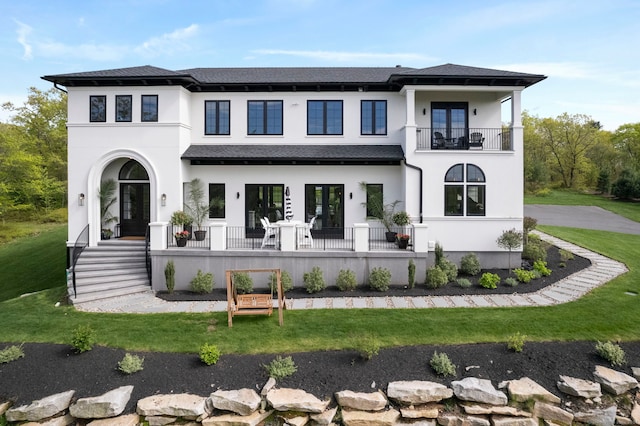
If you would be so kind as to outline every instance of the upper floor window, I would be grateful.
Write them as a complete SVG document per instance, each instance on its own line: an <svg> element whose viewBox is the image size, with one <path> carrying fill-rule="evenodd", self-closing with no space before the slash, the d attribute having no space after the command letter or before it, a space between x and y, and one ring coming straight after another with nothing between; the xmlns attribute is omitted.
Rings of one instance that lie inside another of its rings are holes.
<svg viewBox="0 0 640 426"><path fill-rule="evenodd" d="M90 96L90 122L106 122L106 96Z"/></svg>
<svg viewBox="0 0 640 426"><path fill-rule="evenodd" d="M486 199L485 184L485 176L482 170L478 166L471 164L466 164L466 171L464 164L456 164L449 169L445 175L445 216L485 216L485 203Z"/></svg>
<svg viewBox="0 0 640 426"><path fill-rule="evenodd" d="M439 131L445 139L454 140L466 136L468 125L468 104L465 102L432 102L431 119L431 126L434 133Z"/></svg>
<svg viewBox="0 0 640 426"><path fill-rule="evenodd" d="M283 101L248 101L248 135L283 135Z"/></svg>
<svg viewBox="0 0 640 426"><path fill-rule="evenodd" d="M361 103L361 135L387 135L387 102L383 100L378 101L364 100Z"/></svg>
<svg viewBox="0 0 640 426"><path fill-rule="evenodd" d="M210 205L209 214L210 218L225 218L225 184L209 184L209 207Z"/></svg>
<svg viewBox="0 0 640 426"><path fill-rule="evenodd" d="M158 122L158 95L141 95L141 122Z"/></svg>
<svg viewBox="0 0 640 426"><path fill-rule="evenodd" d="M116 95L115 100L116 107L115 114L115 122L132 122L132 95Z"/></svg>
<svg viewBox="0 0 640 426"><path fill-rule="evenodd" d="M205 101L205 135L230 135L230 101Z"/></svg>
<svg viewBox="0 0 640 426"><path fill-rule="evenodd" d="M343 103L341 100L335 101L313 101L311 100L307 102L307 134L312 135L341 135L343 132Z"/></svg>

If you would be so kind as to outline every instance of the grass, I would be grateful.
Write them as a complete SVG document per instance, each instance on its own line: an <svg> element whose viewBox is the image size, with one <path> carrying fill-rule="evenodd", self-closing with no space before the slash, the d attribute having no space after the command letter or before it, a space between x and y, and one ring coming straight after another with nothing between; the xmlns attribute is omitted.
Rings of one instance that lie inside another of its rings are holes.
<svg viewBox="0 0 640 426"><path fill-rule="evenodd" d="M279 327L277 317L245 317L234 319L234 328L227 328L227 312L200 314L177 313L169 314L108 314L79 312L69 306L55 307L56 302L65 299L65 286L59 286L29 296L0 302L3 324L0 328L0 342L46 342L70 344L73 330L80 325L87 325L96 330L97 344L133 351L157 351L197 353L204 343L213 343L224 353L286 353L317 350L350 349L353 335L364 335L374 331L382 347L427 344L452 344L508 341L509 337L517 332L527 335L527 342L573 340L614 341L637 340L640 333L638 296L628 296L626 292L640 293L640 240L637 236L582 229L540 226L540 230L626 263L631 271L574 302L550 307L511 308L393 309L304 310L284 311L284 327ZM61 252L64 258L64 233L54 229L51 236L35 238L30 250ZM16 265L17 275L32 267ZM52 272L43 267L39 272L49 277ZM54 267L64 269L64 262L58 261ZM16 250L19 244L11 244L8 251Z"/></svg>

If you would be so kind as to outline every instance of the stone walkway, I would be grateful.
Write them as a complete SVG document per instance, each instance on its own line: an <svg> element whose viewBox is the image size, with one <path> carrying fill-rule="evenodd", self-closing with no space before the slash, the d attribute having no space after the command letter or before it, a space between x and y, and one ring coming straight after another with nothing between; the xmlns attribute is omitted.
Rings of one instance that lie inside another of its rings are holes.
<svg viewBox="0 0 640 426"><path fill-rule="evenodd" d="M504 307L547 306L570 302L579 298L594 289L628 271L625 265L621 263L562 240L537 231L533 231L543 239L558 247L590 260L591 266L535 293L517 294L496 294L460 296L376 297L309 298L305 299L290 299L286 301L287 309L337 309L360 308L393 308ZM168 302L154 296L154 292L150 292L75 305L77 310L90 312L131 313L164 313L187 312L192 313L215 312L225 312L227 308L227 301L177 302Z"/></svg>

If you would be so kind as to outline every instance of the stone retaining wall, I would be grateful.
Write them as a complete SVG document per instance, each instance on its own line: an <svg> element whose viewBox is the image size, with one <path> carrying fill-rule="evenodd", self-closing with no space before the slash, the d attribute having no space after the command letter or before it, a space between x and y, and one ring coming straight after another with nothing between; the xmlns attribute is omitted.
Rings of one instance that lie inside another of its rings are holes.
<svg viewBox="0 0 640 426"><path fill-rule="evenodd" d="M632 368L635 377L603 366L596 366L592 381L560 375L557 387L562 398L545 389L529 378L501 382L496 389L490 380L468 377L451 383L451 387L429 381L398 381L389 383L386 392L361 393L344 390L335 394L335 400L322 400L302 390L276 387L276 380L270 379L259 394L252 389L218 390L206 397L188 394L155 395L138 400L136 414L123 414L134 386L124 386L95 397L75 399L73 390L50 396L23 406L12 408L10 402L0 403L0 415L4 414L9 424L61 426L72 425L108 426L133 426L147 422L150 426L171 425L236 426L281 425L335 425L358 426L362 425L471 426L507 426L568 425L589 425L604 426L640 424L640 393L636 394L640 368Z"/></svg>

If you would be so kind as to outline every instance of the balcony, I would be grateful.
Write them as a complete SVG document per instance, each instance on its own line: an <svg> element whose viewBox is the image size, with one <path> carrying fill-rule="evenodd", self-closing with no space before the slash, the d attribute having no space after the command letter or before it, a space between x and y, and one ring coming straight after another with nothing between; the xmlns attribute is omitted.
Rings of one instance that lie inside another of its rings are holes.
<svg viewBox="0 0 640 426"><path fill-rule="evenodd" d="M440 150L467 150L490 151L513 151L513 145L510 128L417 128L417 151Z"/></svg>

